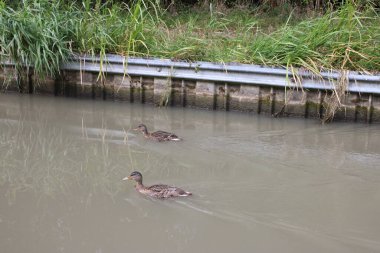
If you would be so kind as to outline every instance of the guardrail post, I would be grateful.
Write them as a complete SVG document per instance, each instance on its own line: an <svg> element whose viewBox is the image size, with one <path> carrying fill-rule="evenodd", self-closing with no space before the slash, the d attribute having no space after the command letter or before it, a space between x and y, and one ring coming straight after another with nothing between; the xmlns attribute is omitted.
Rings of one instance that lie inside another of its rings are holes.
<svg viewBox="0 0 380 253"><path fill-rule="evenodd" d="M260 100L259 111L260 113L269 114L273 114L274 112L274 101L275 97L274 90L273 88L261 87L260 88Z"/></svg>
<svg viewBox="0 0 380 253"><path fill-rule="evenodd" d="M131 76L131 81L130 85L131 89L131 101L134 102L138 102L143 103L144 101L144 93L143 88L144 90L143 81L142 83L143 78L140 76L133 76L132 78Z"/></svg>
<svg viewBox="0 0 380 253"><path fill-rule="evenodd" d="M301 117L306 117L307 115L307 95L306 91L299 89L288 89L287 91L285 105L285 111L286 115L290 116Z"/></svg>
<svg viewBox="0 0 380 253"><path fill-rule="evenodd" d="M228 111L229 109L229 85L226 84L228 83L218 83L217 85L216 83L215 92L216 92L215 97L216 101L215 102L215 108L219 110L223 110Z"/></svg>
<svg viewBox="0 0 380 253"><path fill-rule="evenodd" d="M103 81L103 89L104 99L107 100L114 100L115 96L114 91L114 83L112 81L113 79L113 75L109 76L110 75L106 74ZM110 80L111 78L112 80Z"/></svg>
<svg viewBox="0 0 380 253"><path fill-rule="evenodd" d="M183 87L184 89L183 94L184 92L184 97L183 106L194 107L196 106L196 81L189 80L184 80L183 83L184 81Z"/></svg>
<svg viewBox="0 0 380 253"><path fill-rule="evenodd" d="M171 103L172 83L170 78L154 78L154 104L157 106L163 106L170 105Z"/></svg>
<svg viewBox="0 0 380 253"><path fill-rule="evenodd" d="M356 94L350 94L348 93L344 95L341 102L342 106L336 112L333 118L339 120L356 121L356 105L358 97L357 98Z"/></svg>
<svg viewBox="0 0 380 253"><path fill-rule="evenodd" d="M247 112L252 112L259 113L260 95L260 87L258 86L254 86L242 84L240 85L230 85L229 98L230 96L230 110L235 110Z"/></svg>
<svg viewBox="0 0 380 253"><path fill-rule="evenodd" d="M380 122L380 96L377 96L373 95L372 98L372 113L371 122Z"/></svg>
<svg viewBox="0 0 380 253"><path fill-rule="evenodd" d="M148 77L142 77L142 88L141 99L142 103L148 103L152 104L154 100L154 78Z"/></svg>
<svg viewBox="0 0 380 253"><path fill-rule="evenodd" d="M184 102L185 90L185 84L184 80L177 79L173 79L172 82L172 91L171 95L172 99L171 99L173 107L174 106L183 106Z"/></svg>
<svg viewBox="0 0 380 253"><path fill-rule="evenodd" d="M373 96L371 93L369 96L368 105L367 110L368 108L367 115L367 123L371 123L372 122L373 106Z"/></svg>
<svg viewBox="0 0 380 253"><path fill-rule="evenodd" d="M322 99L323 101L322 92L320 91L315 91L309 90L308 92L307 90L306 103L306 113L305 117L310 118L321 118L322 116Z"/></svg>
<svg viewBox="0 0 380 253"><path fill-rule="evenodd" d="M195 96L196 94L195 101L195 106L199 108L210 109L215 109L215 96L216 92L215 91L216 87L215 83L211 82L200 81L196 81Z"/></svg>
<svg viewBox="0 0 380 253"><path fill-rule="evenodd" d="M117 101L126 101L131 102L131 80L130 76L126 75L119 75L115 74L113 75L108 77L108 81L107 82L114 87L114 99Z"/></svg>
<svg viewBox="0 0 380 253"><path fill-rule="evenodd" d="M367 115L371 112L369 112L370 104L370 98L368 94L356 94L356 100L352 102L356 103L355 104L355 117L356 121L363 122L368 122L368 119L370 115Z"/></svg>

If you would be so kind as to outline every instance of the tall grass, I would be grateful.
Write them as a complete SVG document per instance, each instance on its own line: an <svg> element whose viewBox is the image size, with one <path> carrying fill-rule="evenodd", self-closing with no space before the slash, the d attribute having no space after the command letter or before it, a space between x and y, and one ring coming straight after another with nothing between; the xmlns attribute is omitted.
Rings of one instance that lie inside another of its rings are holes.
<svg viewBox="0 0 380 253"><path fill-rule="evenodd" d="M273 65L285 65L302 66L317 72L322 68L333 69L331 68L368 71L376 71L380 69L380 18L378 13L372 8L368 8L364 11L360 12L351 4L346 4L339 10L327 13L321 17L304 21L294 26L290 26L286 25L281 29L276 32L269 35L259 36L249 47L249 56L252 62L256 62Z"/></svg>
<svg viewBox="0 0 380 253"><path fill-rule="evenodd" d="M93 55L97 54L104 55L109 52L130 55L146 54L148 50L145 41L144 30L146 26L154 27L154 20L157 16L150 13L155 13L155 9L151 12L148 11L153 5L142 0L136 0L131 5L121 4L114 4L110 6L101 6L95 9L91 9L85 4L84 8L75 6L72 7L71 12L75 13L75 17L72 21L73 33L73 49L77 52L84 54L89 54Z"/></svg>
<svg viewBox="0 0 380 253"><path fill-rule="evenodd" d="M155 37L155 43L149 46L151 54L169 58L194 61L199 60L218 62L229 62L234 61L245 62L245 57L241 47L244 41L252 41L258 28L258 19L248 10L239 9L229 11L226 13L219 12L215 10L210 10L210 12L189 10L176 16L166 15L162 17L163 22L158 25L154 35Z"/></svg>
<svg viewBox="0 0 380 253"><path fill-rule="evenodd" d="M61 11L59 2L37 1L29 1L25 0L17 10L7 7L3 3L0 8L0 57L13 60L18 70L22 69L29 66L33 66L34 71L39 75L47 75L54 76L62 63L66 60L70 52L70 41L69 34L67 30L69 17L66 16L67 13Z"/></svg>
<svg viewBox="0 0 380 253"><path fill-rule="evenodd" d="M10 59L16 64L16 68L20 71L33 65L33 70L37 76L55 76L59 71L59 66L69 58L74 53L95 55L99 54L104 60L107 53L116 53L126 55L148 55L148 49L145 43L144 30L146 23L153 27L153 20L158 17L158 8L150 2L138 0L129 5L123 4L101 5L101 1L97 1L95 8L91 7L90 0L83 1L82 6L75 3L68 3L58 0L25 0L16 8L12 8L4 4L0 4L0 59Z"/></svg>
<svg viewBox="0 0 380 253"><path fill-rule="evenodd" d="M7 5L4 1L0 1L0 58L13 60L19 70L31 65L38 76L48 75L53 76L58 73L60 65L73 53L99 55L105 61L107 52L130 56L151 56L194 61L198 60L218 62L236 62L297 67L304 67L316 72L326 68L372 71L380 71L380 16L371 6L356 6L349 1L339 9L309 19L306 15L295 11L282 23L276 19L269 19L266 14L251 8L220 9L214 8L179 11L176 16L163 11L156 2L145 0L134 0L128 4L85 0L76 2L56 0L25 0L16 5ZM300 15L304 21L298 22Z"/></svg>
<svg viewBox="0 0 380 253"><path fill-rule="evenodd" d="M251 10L235 10L227 13L213 12L199 12L194 14L192 11L186 12L177 17L164 18L165 23L158 26L155 38L159 43L148 45L152 55L189 60L201 60L221 62L238 62L268 65L278 65L292 67L304 67L317 73L322 69L343 69L369 71L380 71L380 25L380 16L371 6L363 9L358 8L353 4L348 3L339 9L310 19L306 18L301 22L293 22L294 17L290 15L284 24L279 26L275 32L267 33L262 27L267 25L270 19L264 19L264 25L259 15L253 15Z"/></svg>

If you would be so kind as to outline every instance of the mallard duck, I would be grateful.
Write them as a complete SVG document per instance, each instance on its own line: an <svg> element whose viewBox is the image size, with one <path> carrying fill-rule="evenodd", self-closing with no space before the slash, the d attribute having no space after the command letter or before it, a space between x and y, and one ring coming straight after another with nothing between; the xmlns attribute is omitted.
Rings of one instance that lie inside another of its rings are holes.
<svg viewBox="0 0 380 253"><path fill-rule="evenodd" d="M161 131L151 132L153 133L148 132L146 125L142 124L141 123L138 127L133 130L141 131L144 135L144 137L150 139L161 142L162 141L178 141L183 140L173 133L165 132L166 131Z"/></svg>
<svg viewBox="0 0 380 253"><path fill-rule="evenodd" d="M193 193L185 191L183 189L176 187L162 184L158 184L147 187L143 185L142 180L142 175L139 171L134 171L128 176L122 179L125 180L133 180L137 182L135 186L136 190L141 193L148 196L161 199L176 197L190 196Z"/></svg>

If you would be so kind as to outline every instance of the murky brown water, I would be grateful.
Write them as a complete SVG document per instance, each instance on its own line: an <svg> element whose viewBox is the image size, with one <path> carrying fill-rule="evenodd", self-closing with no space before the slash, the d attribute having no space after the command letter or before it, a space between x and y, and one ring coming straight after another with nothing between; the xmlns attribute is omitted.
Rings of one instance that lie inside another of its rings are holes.
<svg viewBox="0 0 380 253"><path fill-rule="evenodd" d="M345 252L380 252L380 125L336 124L324 126L313 120L279 119L235 113L210 112L176 108L162 109L147 106L97 101L10 95L0 95L0 238L1 252L116 252ZM143 172L145 184L166 183L179 186L194 193L194 197L168 201L154 200L135 193L132 182L124 182L120 180L135 169ZM179 143L156 143L148 141L129 129L142 122L156 130L171 130L186 140Z"/></svg>

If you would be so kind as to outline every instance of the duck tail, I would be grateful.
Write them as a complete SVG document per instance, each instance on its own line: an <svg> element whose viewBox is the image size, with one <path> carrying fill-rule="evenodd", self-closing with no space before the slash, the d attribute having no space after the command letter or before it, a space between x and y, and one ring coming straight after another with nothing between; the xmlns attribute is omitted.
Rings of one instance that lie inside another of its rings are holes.
<svg viewBox="0 0 380 253"><path fill-rule="evenodd" d="M181 196L190 196L193 194L190 192L186 192L180 195Z"/></svg>
<svg viewBox="0 0 380 253"><path fill-rule="evenodd" d="M172 135L168 136L168 140L175 141L182 141L183 139L174 134L170 134Z"/></svg>

